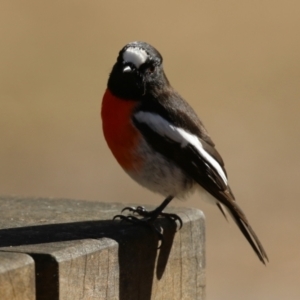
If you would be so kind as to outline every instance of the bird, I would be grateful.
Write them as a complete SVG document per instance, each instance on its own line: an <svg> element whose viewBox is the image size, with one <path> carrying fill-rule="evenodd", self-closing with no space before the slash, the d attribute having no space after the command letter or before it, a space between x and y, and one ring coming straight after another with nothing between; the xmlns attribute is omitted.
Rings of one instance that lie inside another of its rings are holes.
<svg viewBox="0 0 300 300"><path fill-rule="evenodd" d="M229 213L249 243L261 262L266 264L268 257L261 243L242 210L237 203L228 182L228 179L223 160L217 150L208 132L194 110L188 103L170 84L163 67L163 58L159 51L150 44L140 41L135 41L127 44L120 50L116 61L109 76L106 89L103 96L101 108L102 127L105 140L113 155L119 164L130 177L142 186L165 197L163 202L155 210L147 211L143 206L125 208L145 218L150 222L161 216L167 216L164 210L173 198L184 198L195 190L208 194L210 199L220 210L225 217Z"/></svg>

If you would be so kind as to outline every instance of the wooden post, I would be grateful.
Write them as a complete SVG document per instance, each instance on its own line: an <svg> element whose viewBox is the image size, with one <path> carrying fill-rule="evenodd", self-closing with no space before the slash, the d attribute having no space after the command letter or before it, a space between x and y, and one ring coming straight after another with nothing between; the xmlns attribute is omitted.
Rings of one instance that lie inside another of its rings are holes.
<svg viewBox="0 0 300 300"><path fill-rule="evenodd" d="M203 300L205 292L205 244L204 217L201 211L187 208L170 208L166 211L178 214L183 219L183 227L178 232L175 223L167 219L160 219L155 223L163 229L164 241L162 247L158 250L159 242L155 233L147 227L133 225L126 222L112 221L112 217L120 212L124 204L94 202L63 199L40 199L8 197L0 197L0 300L87 300L91 299L120 300Z"/></svg>

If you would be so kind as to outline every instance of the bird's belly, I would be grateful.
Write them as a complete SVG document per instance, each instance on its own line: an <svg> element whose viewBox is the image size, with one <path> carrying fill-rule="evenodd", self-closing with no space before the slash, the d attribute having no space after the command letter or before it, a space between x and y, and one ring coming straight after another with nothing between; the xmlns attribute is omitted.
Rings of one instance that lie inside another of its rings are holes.
<svg viewBox="0 0 300 300"><path fill-rule="evenodd" d="M153 150L144 140L135 152L138 161L142 161L142 164L139 164L139 167L134 170L125 170L131 178L135 180L136 182L154 192L159 193L166 197L171 195L175 197L183 198L187 193L193 191L196 183L188 176L174 163L168 160L163 155Z"/></svg>

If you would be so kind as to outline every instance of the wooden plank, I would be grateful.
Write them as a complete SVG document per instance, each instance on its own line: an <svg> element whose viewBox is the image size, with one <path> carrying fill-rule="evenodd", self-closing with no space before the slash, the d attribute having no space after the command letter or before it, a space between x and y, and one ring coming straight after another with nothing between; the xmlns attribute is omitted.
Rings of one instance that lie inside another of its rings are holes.
<svg viewBox="0 0 300 300"><path fill-rule="evenodd" d="M0 249L7 251L21 252L30 254L36 262L37 276L37 300L101 299L140 300L181 300L188 299L203 300L205 296L205 245L204 217L201 211L193 209L181 208L168 208L169 212L176 213L183 219L183 228L177 232L176 224L168 219L160 219L156 222L156 226L160 226L164 233L164 242L162 248L158 250L159 242L155 233L145 226L139 226L117 221L111 221L112 217L120 212L124 205L117 204L60 199L28 199L0 197Z"/></svg>
<svg viewBox="0 0 300 300"><path fill-rule="evenodd" d="M17 253L0 252L0 300L35 300L35 278L34 261L29 255Z"/></svg>

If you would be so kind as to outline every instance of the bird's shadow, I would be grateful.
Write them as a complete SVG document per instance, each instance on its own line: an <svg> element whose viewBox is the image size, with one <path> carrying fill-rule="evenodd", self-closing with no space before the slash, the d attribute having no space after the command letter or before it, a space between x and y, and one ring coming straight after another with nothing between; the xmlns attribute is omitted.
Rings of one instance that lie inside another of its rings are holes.
<svg viewBox="0 0 300 300"><path fill-rule="evenodd" d="M0 230L0 247L8 247L21 246L87 239L98 239L106 237L115 240L119 246L118 250L119 270L119 299L122 300L150 300L154 276L159 280L162 278L168 261L176 229L176 223L166 219L161 219L157 221L163 229L164 235L164 241L160 250L158 250L159 242L157 236L153 231L146 227L133 225L123 222L108 220L50 224L3 229ZM53 300L58 299L59 295L58 286L58 266L51 269L51 272L57 272L53 278L57 280L52 279L45 283L45 278L41 277L45 262L45 255L31 254L36 264L36 274L40 269L40 275L36 280L37 299ZM53 285L50 289L51 281Z"/></svg>

